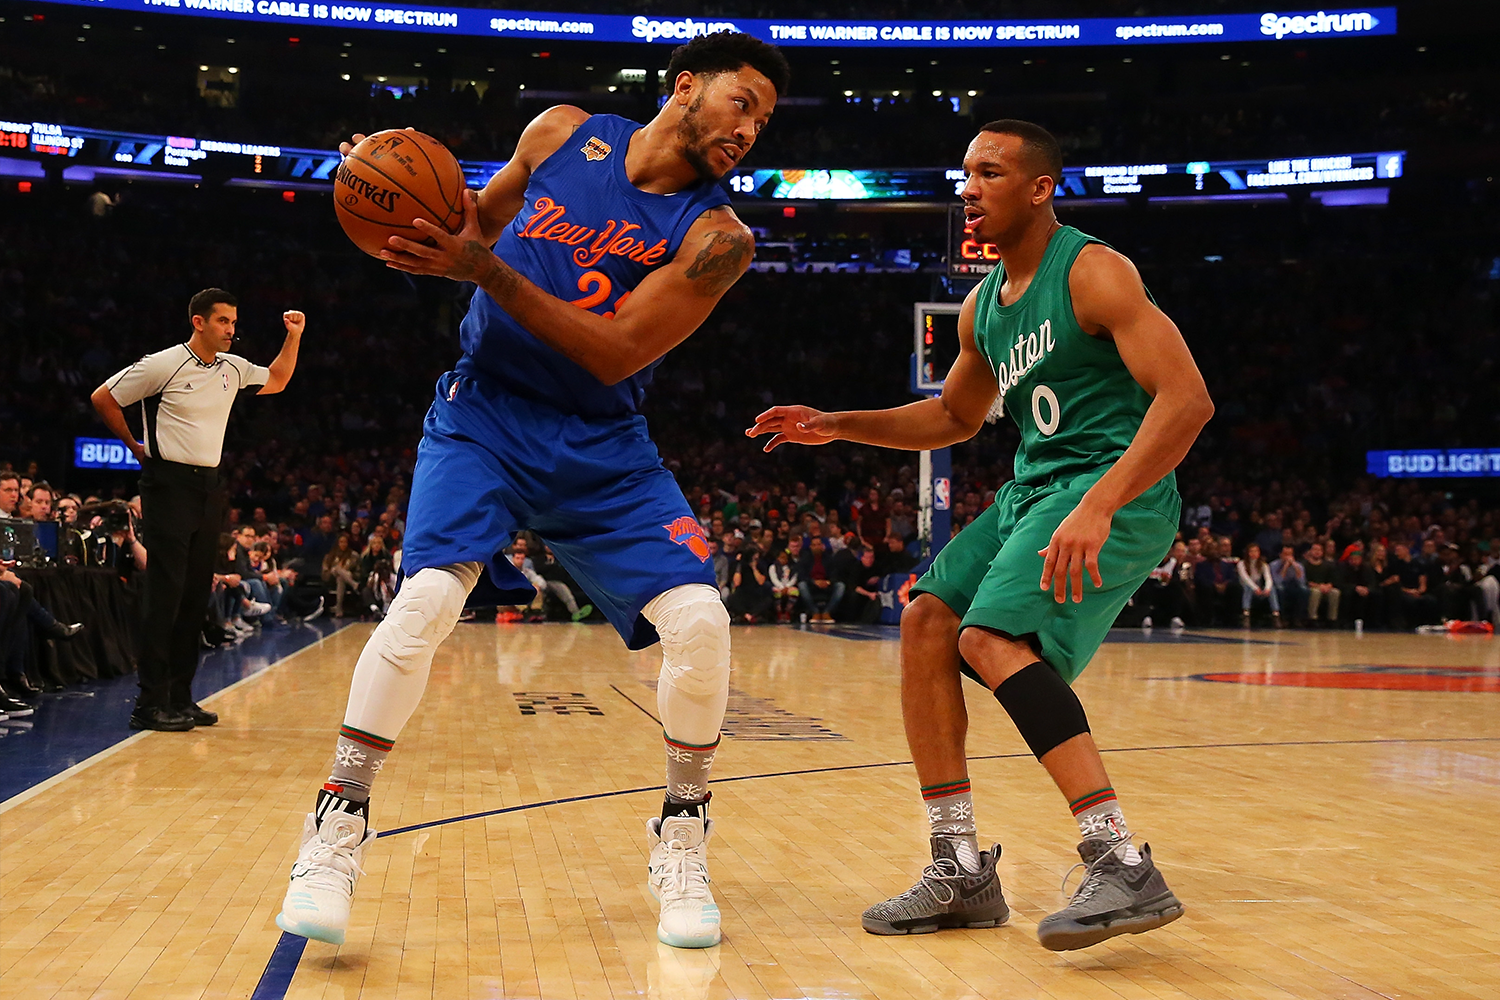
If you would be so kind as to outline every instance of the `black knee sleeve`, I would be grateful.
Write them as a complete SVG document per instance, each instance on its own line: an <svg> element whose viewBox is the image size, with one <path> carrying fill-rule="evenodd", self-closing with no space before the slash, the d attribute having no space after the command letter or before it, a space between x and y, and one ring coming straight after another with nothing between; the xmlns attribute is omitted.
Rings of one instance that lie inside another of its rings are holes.
<svg viewBox="0 0 1500 1000"><path fill-rule="evenodd" d="M1038 759L1067 740L1090 731L1083 706L1069 685L1046 662L1038 661L1030 664L1001 683L994 691L995 697L1010 716L1030 749Z"/></svg>

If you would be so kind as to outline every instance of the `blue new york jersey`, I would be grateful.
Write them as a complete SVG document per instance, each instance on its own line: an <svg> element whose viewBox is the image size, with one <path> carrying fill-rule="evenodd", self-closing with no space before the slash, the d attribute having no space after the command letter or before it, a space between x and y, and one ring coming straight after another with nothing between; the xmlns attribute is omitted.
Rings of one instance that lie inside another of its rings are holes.
<svg viewBox="0 0 1500 1000"><path fill-rule="evenodd" d="M483 291L477 291L462 326L463 355L455 371L443 375L427 416L414 473L402 561L405 574L467 562L482 562L489 569L470 599L477 604L531 602L538 592L503 551L516 532L527 528L541 536L580 589L576 603L592 602L634 649L656 642L656 631L640 612L650 600L678 586L716 584L703 531L648 436L645 419L637 412L654 365L610 387L524 330ZM542 290L609 318L647 275L673 258L692 223L706 210L728 203L720 187L703 183L669 196L646 193L629 183L623 162L638 124L615 116L593 116L531 175L524 206L495 247L498 255Z"/></svg>
<svg viewBox="0 0 1500 1000"><path fill-rule="evenodd" d="M672 259L691 225L705 211L729 202L719 185L702 183L669 196L645 192L630 183L625 170L626 152L640 124L614 115L595 115L586 120L530 177L523 207L496 245L496 255L544 291L600 315L611 318L646 275ZM587 417L621 416L638 411L655 364L610 387L518 325L484 290L476 290L461 329L462 358L457 367L458 374L481 374L515 395L547 404L562 412Z"/></svg>

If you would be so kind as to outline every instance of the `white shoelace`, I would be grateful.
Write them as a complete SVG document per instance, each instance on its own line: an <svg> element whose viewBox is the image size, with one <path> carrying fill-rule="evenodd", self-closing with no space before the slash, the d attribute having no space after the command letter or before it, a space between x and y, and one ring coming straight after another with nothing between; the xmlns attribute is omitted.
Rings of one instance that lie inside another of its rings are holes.
<svg viewBox="0 0 1500 1000"><path fill-rule="evenodd" d="M667 854L657 869L656 876L659 882L659 891L665 896L667 889L671 889L674 898L689 898L708 899L710 895L707 885L709 881L706 864L696 851L679 840L662 841Z"/></svg>
<svg viewBox="0 0 1500 1000"><path fill-rule="evenodd" d="M354 857L354 847L339 846L319 840L308 851L305 857L298 861L307 868L304 877L308 883L325 888L351 891L358 875L364 875L363 870Z"/></svg>

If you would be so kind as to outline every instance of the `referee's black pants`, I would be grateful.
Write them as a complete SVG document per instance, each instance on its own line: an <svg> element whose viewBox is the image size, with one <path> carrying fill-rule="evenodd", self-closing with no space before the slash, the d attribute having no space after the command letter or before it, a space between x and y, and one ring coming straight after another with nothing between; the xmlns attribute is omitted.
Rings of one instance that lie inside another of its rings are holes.
<svg viewBox="0 0 1500 1000"><path fill-rule="evenodd" d="M213 572L226 513L226 495L216 470L149 458L144 461L140 484L147 561L142 654L138 671L140 694L136 705L141 708L184 708L193 702L191 684L198 664L200 635L211 595Z"/></svg>

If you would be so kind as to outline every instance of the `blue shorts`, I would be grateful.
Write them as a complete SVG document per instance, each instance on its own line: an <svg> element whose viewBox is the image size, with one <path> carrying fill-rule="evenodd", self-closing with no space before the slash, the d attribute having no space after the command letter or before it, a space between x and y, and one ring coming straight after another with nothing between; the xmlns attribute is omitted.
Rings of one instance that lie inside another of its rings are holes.
<svg viewBox="0 0 1500 1000"><path fill-rule="evenodd" d="M469 561L489 566L468 603L527 603L536 590L502 553L517 532L526 528L538 534L633 650L658 642L655 628L640 615L641 608L659 594L683 584L716 584L705 536L674 477L664 467L640 415L588 419L560 412L545 404L518 397L475 375L448 372L438 380L436 399L427 413L413 478L402 560L403 573Z"/></svg>

